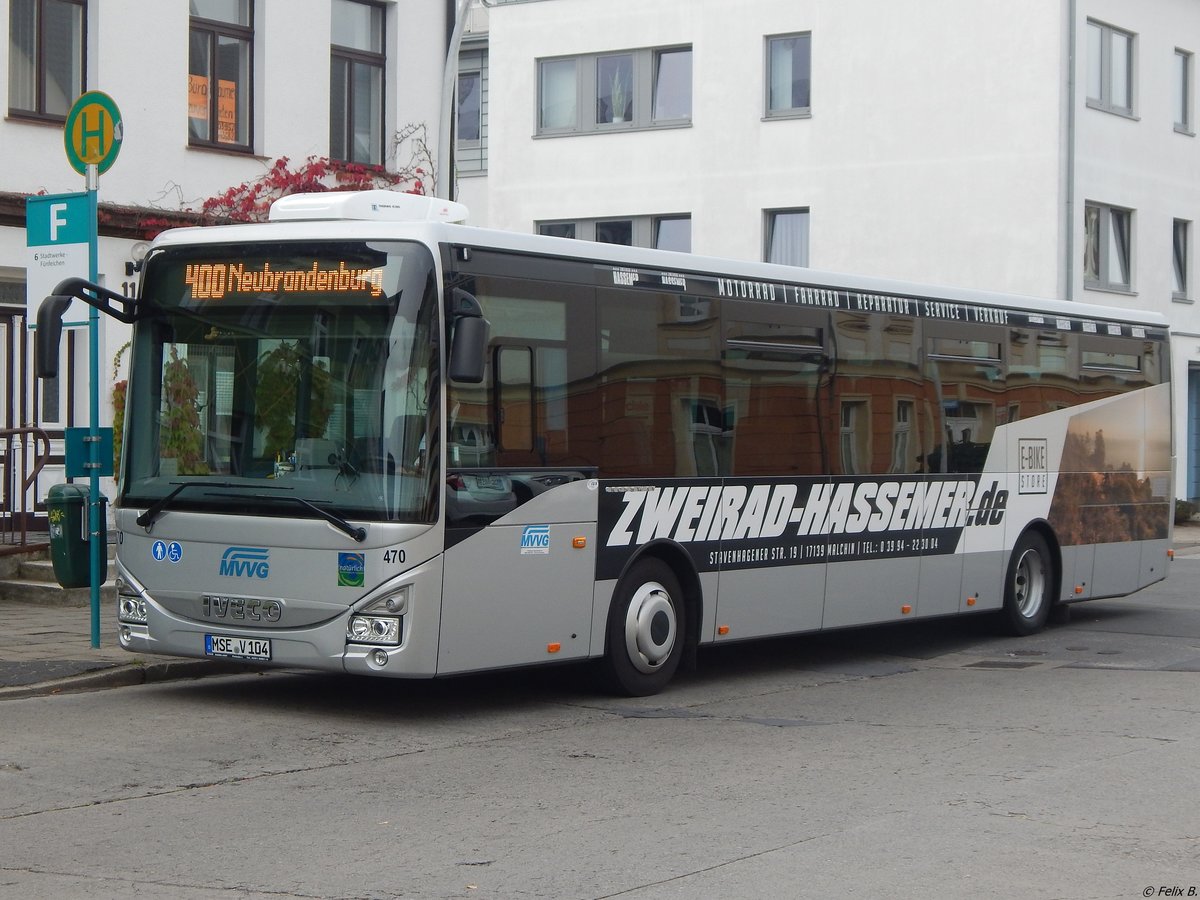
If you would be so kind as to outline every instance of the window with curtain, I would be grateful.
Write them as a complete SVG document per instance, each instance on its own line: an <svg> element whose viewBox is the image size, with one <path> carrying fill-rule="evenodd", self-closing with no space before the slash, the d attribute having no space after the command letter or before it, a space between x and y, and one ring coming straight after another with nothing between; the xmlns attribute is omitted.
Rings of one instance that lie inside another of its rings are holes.
<svg viewBox="0 0 1200 900"><path fill-rule="evenodd" d="M771 117L805 115L811 111L811 33L798 34L769 37L767 41L766 82L766 116Z"/></svg>
<svg viewBox="0 0 1200 900"><path fill-rule="evenodd" d="M85 0L10 0L9 81L9 114L29 118L64 119L76 99L85 91L86 51L85 28L87 7Z"/></svg>
<svg viewBox="0 0 1200 900"><path fill-rule="evenodd" d="M1089 202L1085 205L1084 224L1084 286L1091 289L1126 291L1131 290L1132 210Z"/></svg>
<svg viewBox="0 0 1200 900"><path fill-rule="evenodd" d="M383 139L385 58L384 51L384 7L353 0L334 0L332 5L331 56L330 151L331 158L362 164L382 165L384 157Z"/></svg>
<svg viewBox="0 0 1200 900"><path fill-rule="evenodd" d="M765 261L778 264L805 267L809 265L809 209L792 209L790 210L767 211L766 243L764 255Z"/></svg>
<svg viewBox="0 0 1200 900"><path fill-rule="evenodd" d="M538 61L538 133L544 135L560 133L590 133L658 127L678 127L690 125L692 113L692 47L644 48L615 53L591 54Z"/></svg>
<svg viewBox="0 0 1200 900"><path fill-rule="evenodd" d="M251 142L253 18L252 0L190 0L188 108L190 144L251 152Z"/></svg>
<svg viewBox="0 0 1200 900"><path fill-rule="evenodd" d="M575 59L543 60L539 67L539 131L553 131L574 129L578 122L578 105L577 64Z"/></svg>

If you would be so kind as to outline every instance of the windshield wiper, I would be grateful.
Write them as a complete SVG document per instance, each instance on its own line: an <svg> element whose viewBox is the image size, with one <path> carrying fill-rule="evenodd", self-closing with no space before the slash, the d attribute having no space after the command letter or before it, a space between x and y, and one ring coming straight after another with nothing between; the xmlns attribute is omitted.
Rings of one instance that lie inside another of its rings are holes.
<svg viewBox="0 0 1200 900"><path fill-rule="evenodd" d="M303 506L315 513L321 518L334 526L356 541L361 543L365 540L367 533L366 529L352 524L347 520L319 506L310 500L300 497L288 495L274 495L252 494L252 498L260 500L293 502ZM233 496L242 497L246 495L240 494L216 494L213 496ZM213 485L218 488L223 485Z"/></svg>
<svg viewBox="0 0 1200 900"><path fill-rule="evenodd" d="M148 529L160 514L167 509L176 496L185 490L195 487L212 488L236 488L242 486L237 483L229 482L215 482L194 481L181 483L171 492L154 503L149 507L135 520L138 525Z"/></svg>

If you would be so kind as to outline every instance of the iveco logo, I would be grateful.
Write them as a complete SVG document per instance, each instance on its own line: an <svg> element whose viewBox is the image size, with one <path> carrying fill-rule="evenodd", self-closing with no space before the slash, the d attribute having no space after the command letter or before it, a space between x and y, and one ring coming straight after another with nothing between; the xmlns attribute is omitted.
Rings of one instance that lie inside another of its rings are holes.
<svg viewBox="0 0 1200 900"><path fill-rule="evenodd" d="M217 619L234 619L261 622L278 623L281 619L284 608L283 601L254 598L222 596L205 594L202 598L202 610L205 617Z"/></svg>
<svg viewBox="0 0 1200 900"><path fill-rule="evenodd" d="M234 577L245 577L261 579L269 578L269 549L265 548L243 547L229 547L223 553L220 564L220 575Z"/></svg>

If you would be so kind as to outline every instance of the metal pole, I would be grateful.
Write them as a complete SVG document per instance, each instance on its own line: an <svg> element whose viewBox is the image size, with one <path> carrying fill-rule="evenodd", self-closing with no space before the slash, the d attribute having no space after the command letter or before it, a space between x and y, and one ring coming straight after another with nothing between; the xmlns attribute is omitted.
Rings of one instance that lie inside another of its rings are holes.
<svg viewBox="0 0 1200 900"><path fill-rule="evenodd" d="M443 77L435 178L435 196L444 199L453 199L452 155L450 146L454 113L454 100L457 84L458 55L466 19L472 0L458 0L454 13L455 17L448 47Z"/></svg>
<svg viewBox="0 0 1200 900"><path fill-rule="evenodd" d="M99 396L100 373L99 364L99 311L93 306L89 306L89 406L90 410L89 447L89 497L88 508L90 568L91 647L100 647L100 576L102 544L101 539L99 476L100 467ZM86 185L89 207L89 281L94 284L98 282L98 165L89 163L86 167Z"/></svg>

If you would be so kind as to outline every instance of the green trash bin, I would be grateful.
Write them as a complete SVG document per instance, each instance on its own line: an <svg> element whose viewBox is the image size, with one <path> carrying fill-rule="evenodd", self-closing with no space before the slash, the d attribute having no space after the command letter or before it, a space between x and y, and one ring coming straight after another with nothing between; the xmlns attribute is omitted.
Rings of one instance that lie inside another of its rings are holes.
<svg viewBox="0 0 1200 900"><path fill-rule="evenodd" d="M48 514L52 564L56 579L66 589L90 586L90 552L88 528L88 500L89 490L86 486L73 484L59 484L51 486L46 501ZM107 552L101 552L99 579L102 584L107 579ZM101 496L101 522L103 528L105 497Z"/></svg>

